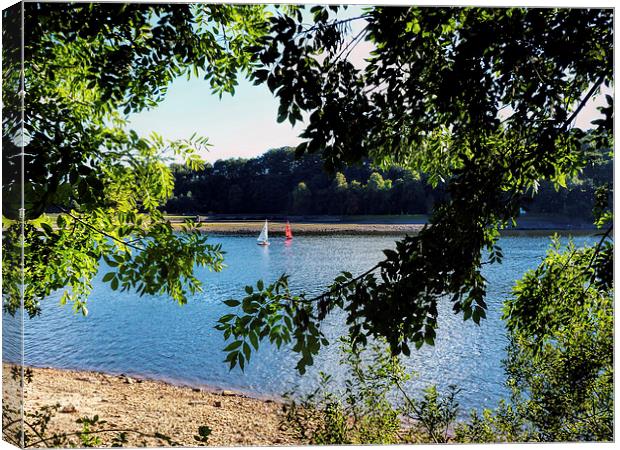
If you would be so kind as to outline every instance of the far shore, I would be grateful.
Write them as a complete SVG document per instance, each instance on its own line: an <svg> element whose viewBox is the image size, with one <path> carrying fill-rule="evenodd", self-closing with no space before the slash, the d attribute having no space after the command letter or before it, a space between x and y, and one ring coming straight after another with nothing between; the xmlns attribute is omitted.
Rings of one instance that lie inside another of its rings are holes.
<svg viewBox="0 0 620 450"><path fill-rule="evenodd" d="M377 215L355 216L293 216L271 215L194 215L190 214L180 215L165 214L165 216L175 229L180 230L184 223L188 221L200 224L200 231L210 234L257 236L260 232L266 219L269 223L269 233L271 237L284 237L286 223L290 221L293 236L322 235L386 235L401 236L418 234L429 222L429 215ZM555 233L563 235L593 235L601 231L585 218L573 218L555 214L532 214L521 216L517 221L517 226L499 230L502 236L549 236ZM57 213L43 215L40 220L46 221L55 229ZM11 221L3 221L3 227Z"/></svg>
<svg viewBox="0 0 620 450"><path fill-rule="evenodd" d="M349 223L291 223L293 235L394 235L417 234L425 226L421 224L371 224ZM216 222L200 222L201 231L210 234L247 235L258 235L263 226L264 221L218 221ZM286 222L269 221L269 234L273 237L284 237L285 233L285 226ZM181 224L175 222L174 225L180 228Z"/></svg>
<svg viewBox="0 0 620 450"><path fill-rule="evenodd" d="M68 370L48 368L31 368L33 374L32 381L25 383L24 401L26 413L32 413L47 405L60 404L59 410L50 421L48 435L56 432L69 433L81 430L76 420L82 417L98 415L101 419L107 421L106 428L134 430L149 434L162 433L184 446L201 445L194 438L200 426L207 425L212 431L207 444L211 446L244 446L300 445L282 425L284 417L283 404L279 399L256 398L239 391L192 387L124 375L115 375L97 372ZM14 395L16 382L10 378L10 364L3 363L3 396ZM127 433L130 446L140 446L143 438L134 433ZM114 433L103 433L102 437L107 444ZM149 442L150 446L157 444L154 440Z"/></svg>
<svg viewBox="0 0 620 450"><path fill-rule="evenodd" d="M298 222L290 221L293 235L303 236L310 235L393 235L397 236L418 234L424 227L426 223L370 223L348 222ZM556 222L538 221L530 221L518 225L517 227L501 230L501 234L506 236L525 235L547 236L554 233L580 235L596 233L597 229L592 226L588 226L581 223L577 224ZM239 235L258 235L264 225L264 220L207 220L201 219L199 223L202 231L208 234ZM273 237L284 237L286 220L269 220L269 234ZM177 217L170 219L175 228L180 228L185 220ZM186 217L195 221L197 216Z"/></svg>

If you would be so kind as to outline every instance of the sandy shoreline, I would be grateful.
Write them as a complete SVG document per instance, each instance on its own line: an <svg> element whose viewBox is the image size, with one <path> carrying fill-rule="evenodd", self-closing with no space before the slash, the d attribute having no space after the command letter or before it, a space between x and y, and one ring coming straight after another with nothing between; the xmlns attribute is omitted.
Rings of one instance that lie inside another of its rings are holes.
<svg viewBox="0 0 620 450"><path fill-rule="evenodd" d="M387 235L402 236L407 234L414 235L420 232L425 224L415 223L406 224L402 223L383 224L377 223L292 223L293 236L318 235ZM217 221L215 222L202 222L200 226L201 231L210 234L239 235L258 235L265 221ZM550 235L554 233L581 235L596 232L594 228L552 226L555 224L532 224L512 229L501 230L501 235ZM271 237L284 237L285 222L271 221L269 225L269 232ZM172 222L175 228L181 228L181 222Z"/></svg>
<svg viewBox="0 0 620 450"><path fill-rule="evenodd" d="M350 223L294 223L292 226L293 234L298 236L305 235L393 235L416 234L423 228L423 224L372 224ZM203 232L210 234L251 235L257 235L262 229L264 221L240 221L238 222L202 222L200 227ZM285 233L285 222L276 222L269 222L269 234L273 237L284 237ZM180 227L181 224L174 223L174 227Z"/></svg>
<svg viewBox="0 0 620 450"><path fill-rule="evenodd" d="M379 216L361 220L324 217L313 219L291 219L293 236L317 235L386 235L400 236L418 234L428 222L428 218L420 217L407 220L392 216L383 217ZM500 230L501 234L505 236L519 236L523 235L544 236L549 236L555 233L563 235L581 235L592 234L598 231L591 223L581 220L572 220L560 217L532 217L519 218L517 227ZM201 216L200 225L200 231L209 234L235 235L246 236L257 236L263 227L264 219L232 218L214 219ZM284 237L286 220L278 218L269 221L269 232L271 237ZM186 220L198 222L198 216L189 215L185 216L167 216L174 229L180 230ZM55 228L55 215L50 215L52 228Z"/></svg>
<svg viewBox="0 0 620 450"><path fill-rule="evenodd" d="M75 423L80 417L97 415L107 421L106 428L139 430L144 433L163 433L184 446L201 445L194 438L199 426L205 425L212 429L208 444L212 446L267 445L292 445L298 443L281 426L284 415L281 401L249 397L243 393L230 390L218 391L206 388L196 388L175 385L160 381L94 372L40 368L32 368L33 374L32 382L25 384L25 410L32 413L44 406L58 404L61 412L56 413L49 423L49 433L79 431L81 426ZM10 378L10 367L5 363L3 367L3 393L5 397L16 384ZM142 437L128 432L129 445L140 446ZM103 433L102 437L111 437L114 433Z"/></svg>

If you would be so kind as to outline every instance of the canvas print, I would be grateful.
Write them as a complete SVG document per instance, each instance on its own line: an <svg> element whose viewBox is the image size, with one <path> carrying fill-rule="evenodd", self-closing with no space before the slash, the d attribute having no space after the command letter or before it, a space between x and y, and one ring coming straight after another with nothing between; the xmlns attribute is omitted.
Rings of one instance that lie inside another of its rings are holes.
<svg viewBox="0 0 620 450"><path fill-rule="evenodd" d="M26 1L7 6L2 12L2 439L17 447L255 446L613 441L614 437L613 332L613 229L614 9L610 7L522 7L251 4L217 3L48 2Z"/></svg>

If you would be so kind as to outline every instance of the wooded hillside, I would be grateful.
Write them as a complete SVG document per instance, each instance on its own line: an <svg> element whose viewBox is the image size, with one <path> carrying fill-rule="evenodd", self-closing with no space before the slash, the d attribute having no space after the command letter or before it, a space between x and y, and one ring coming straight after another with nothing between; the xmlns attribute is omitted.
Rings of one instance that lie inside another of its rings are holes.
<svg viewBox="0 0 620 450"><path fill-rule="evenodd" d="M294 149L286 147L270 150L257 158L218 160L212 165L207 163L202 171L192 171L183 166L174 166L175 186L174 197L165 205L168 213L275 214L315 215L322 214L344 215L365 214L430 214L434 204L448 198L444 183L440 181L434 188L425 174L417 174L405 168L394 166L386 170L375 167L367 160L332 174L325 171L319 154L309 154L298 160L294 157ZM581 177L569 183L567 189L556 190L551 182L543 181L540 185L538 194L527 203L526 212L556 214L591 220L595 187L612 182L613 172L612 159L599 153L592 156Z"/></svg>

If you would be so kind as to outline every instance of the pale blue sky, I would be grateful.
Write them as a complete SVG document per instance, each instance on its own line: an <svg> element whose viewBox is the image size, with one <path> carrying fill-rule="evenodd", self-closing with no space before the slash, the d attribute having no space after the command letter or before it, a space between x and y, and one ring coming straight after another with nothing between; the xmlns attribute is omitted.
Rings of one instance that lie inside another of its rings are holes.
<svg viewBox="0 0 620 450"><path fill-rule="evenodd" d="M208 137L212 146L207 154L202 155L208 162L233 157L242 157L247 158L259 155L269 149L290 145L295 145L300 141L297 136L303 130L298 124L294 129L288 121L280 124L276 122L278 103L269 90L266 85L254 86L246 80L240 80L234 96L225 95L220 99L211 93L208 82L200 79L177 79L171 86L165 99L157 108L132 116L130 126L144 136L154 130L166 138L173 139L186 138L195 132L200 135Z"/></svg>

